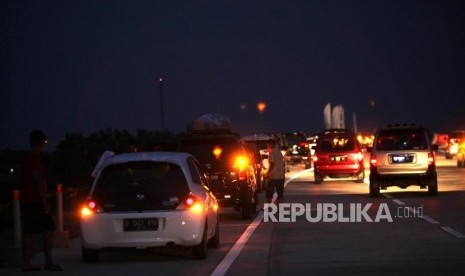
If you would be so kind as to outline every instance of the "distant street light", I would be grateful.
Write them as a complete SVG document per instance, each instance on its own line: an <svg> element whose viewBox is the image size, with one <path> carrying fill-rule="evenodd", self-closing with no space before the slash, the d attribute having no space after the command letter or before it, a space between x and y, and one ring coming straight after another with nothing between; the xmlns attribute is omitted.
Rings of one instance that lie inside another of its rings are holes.
<svg viewBox="0 0 465 276"><path fill-rule="evenodd" d="M163 131L165 130L164 113L163 95L163 78L160 77L158 81L159 85L160 97L160 112L161 126L161 130Z"/></svg>
<svg viewBox="0 0 465 276"><path fill-rule="evenodd" d="M259 113L263 114L267 106L268 105L264 102L261 101L257 103L257 108L259 112Z"/></svg>

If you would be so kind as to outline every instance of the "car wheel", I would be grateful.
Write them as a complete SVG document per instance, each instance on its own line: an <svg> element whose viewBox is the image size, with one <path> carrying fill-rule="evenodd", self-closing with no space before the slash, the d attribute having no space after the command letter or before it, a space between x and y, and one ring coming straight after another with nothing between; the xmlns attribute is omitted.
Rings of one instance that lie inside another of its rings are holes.
<svg viewBox="0 0 465 276"><path fill-rule="evenodd" d="M378 197L380 193L380 189L379 184L375 181L370 181L369 188L369 193L370 197L375 198L373 197Z"/></svg>
<svg viewBox="0 0 465 276"><path fill-rule="evenodd" d="M204 228L202 240L200 244L193 247L192 248L192 257L195 259L205 259L207 255L207 225L205 225Z"/></svg>
<svg viewBox="0 0 465 276"><path fill-rule="evenodd" d="M258 192L257 190L254 194L254 203L252 205L252 213L256 213L259 200L259 197Z"/></svg>
<svg viewBox="0 0 465 276"><path fill-rule="evenodd" d="M362 183L364 182L365 174L365 170L363 169L362 171L357 177L356 183Z"/></svg>
<svg viewBox="0 0 465 276"><path fill-rule="evenodd" d="M208 241L208 247L213 248L218 248L220 243L220 235L219 220L217 219L216 227L215 229L215 233L213 237Z"/></svg>
<svg viewBox="0 0 465 276"><path fill-rule="evenodd" d="M257 193L261 193L263 190L263 186L261 185L263 185L261 180L260 177L257 176L256 178L257 186Z"/></svg>
<svg viewBox="0 0 465 276"><path fill-rule="evenodd" d="M457 160L457 167L465 167L465 160Z"/></svg>
<svg viewBox="0 0 465 276"><path fill-rule="evenodd" d="M94 263L98 262L99 258L99 255L100 251L96 249L90 249L83 247L81 247L81 249L82 259L84 263Z"/></svg>
<svg viewBox="0 0 465 276"><path fill-rule="evenodd" d="M253 205L251 192L249 189L245 194L240 208L241 216L242 219L249 219L252 217L252 213Z"/></svg>
<svg viewBox="0 0 465 276"><path fill-rule="evenodd" d="M319 184L323 182L323 177L319 174L315 172L314 175L314 182L315 184Z"/></svg>
<svg viewBox="0 0 465 276"><path fill-rule="evenodd" d="M428 187L428 195L433 196L437 196L438 192L438 188L437 179L436 173L430 181L429 180Z"/></svg>

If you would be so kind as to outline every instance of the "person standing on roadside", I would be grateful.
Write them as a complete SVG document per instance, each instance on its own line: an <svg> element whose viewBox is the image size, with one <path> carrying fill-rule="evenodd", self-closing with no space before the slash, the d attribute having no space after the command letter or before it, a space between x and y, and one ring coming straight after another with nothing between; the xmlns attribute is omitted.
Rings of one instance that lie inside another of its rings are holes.
<svg viewBox="0 0 465 276"><path fill-rule="evenodd" d="M35 271L43 269L31 263L36 237L42 234L42 247L45 259L45 265L43 268L50 271L60 271L63 269L53 262L51 254L53 238L53 232L55 228L55 224L49 212L49 205L47 201L47 188L45 176L45 168L41 158L41 154L47 144L47 138L41 130L35 130L30 133L29 138L31 149L26 155L21 165L20 176L20 203L22 226L22 271Z"/></svg>
<svg viewBox="0 0 465 276"><path fill-rule="evenodd" d="M281 203L283 199L285 176L285 167L283 155L277 145L276 140L267 140L268 155L269 167L267 172L265 176L268 180L267 181L267 187L266 192L267 202L271 204L275 189L277 194L277 199L276 203Z"/></svg>

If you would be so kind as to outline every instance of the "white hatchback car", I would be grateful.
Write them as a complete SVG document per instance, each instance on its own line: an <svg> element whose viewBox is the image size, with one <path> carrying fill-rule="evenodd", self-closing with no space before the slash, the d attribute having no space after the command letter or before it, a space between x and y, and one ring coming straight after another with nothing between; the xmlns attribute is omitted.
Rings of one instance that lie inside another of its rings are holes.
<svg viewBox="0 0 465 276"><path fill-rule="evenodd" d="M208 245L215 248L219 246L219 234L218 207L217 200L206 186L207 182L201 171L198 161L191 154L176 152L142 152L117 154L106 159L97 170L96 176L85 205L81 208L81 223L82 257L84 262L98 262L100 250L115 248L134 248L143 249L153 247L176 246L192 248L192 258L201 259L206 258Z"/></svg>

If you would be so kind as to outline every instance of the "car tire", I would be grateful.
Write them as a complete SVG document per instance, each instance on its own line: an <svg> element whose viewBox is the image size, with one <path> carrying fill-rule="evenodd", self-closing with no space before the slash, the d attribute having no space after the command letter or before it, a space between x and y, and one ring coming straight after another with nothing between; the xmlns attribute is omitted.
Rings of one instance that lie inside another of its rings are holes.
<svg viewBox="0 0 465 276"><path fill-rule="evenodd" d="M376 182L378 181L370 181L369 188L369 193L370 197L374 198L379 196L380 192L380 188L378 183Z"/></svg>
<svg viewBox="0 0 465 276"><path fill-rule="evenodd" d="M357 177L357 180L354 182L359 183L364 183L365 175L365 171L363 168L362 171Z"/></svg>
<svg viewBox="0 0 465 276"><path fill-rule="evenodd" d="M240 207L240 212L242 220L243 219L250 219L252 216L252 210L254 205L252 201L252 197L251 192L250 190L247 190L242 201L242 203Z"/></svg>
<svg viewBox="0 0 465 276"><path fill-rule="evenodd" d="M211 248L219 248L220 242L220 234L219 221L217 217L216 229L215 227L215 233L213 237L209 240L207 246Z"/></svg>
<svg viewBox="0 0 465 276"><path fill-rule="evenodd" d="M259 200L259 196L258 191L255 191L254 196L254 203L252 205L252 212L254 215L257 211L258 204Z"/></svg>
<svg viewBox="0 0 465 276"><path fill-rule="evenodd" d="M263 184L260 178L258 176L256 177L257 187L257 193L261 193L263 190Z"/></svg>
<svg viewBox="0 0 465 276"><path fill-rule="evenodd" d="M90 249L83 247L81 247L81 249L82 261L85 263L94 263L98 262L100 250L96 249Z"/></svg>
<svg viewBox="0 0 465 276"><path fill-rule="evenodd" d="M433 196L437 196L438 192L438 186L437 179L437 175L435 174L429 182L428 185L428 195Z"/></svg>
<svg viewBox="0 0 465 276"><path fill-rule="evenodd" d="M315 172L314 175L314 182L315 184L319 184L323 182L323 177L319 174Z"/></svg>
<svg viewBox="0 0 465 276"><path fill-rule="evenodd" d="M202 239L201 243L198 245L192 247L192 258L195 259L205 259L207 256L207 225L205 225L204 228Z"/></svg>

